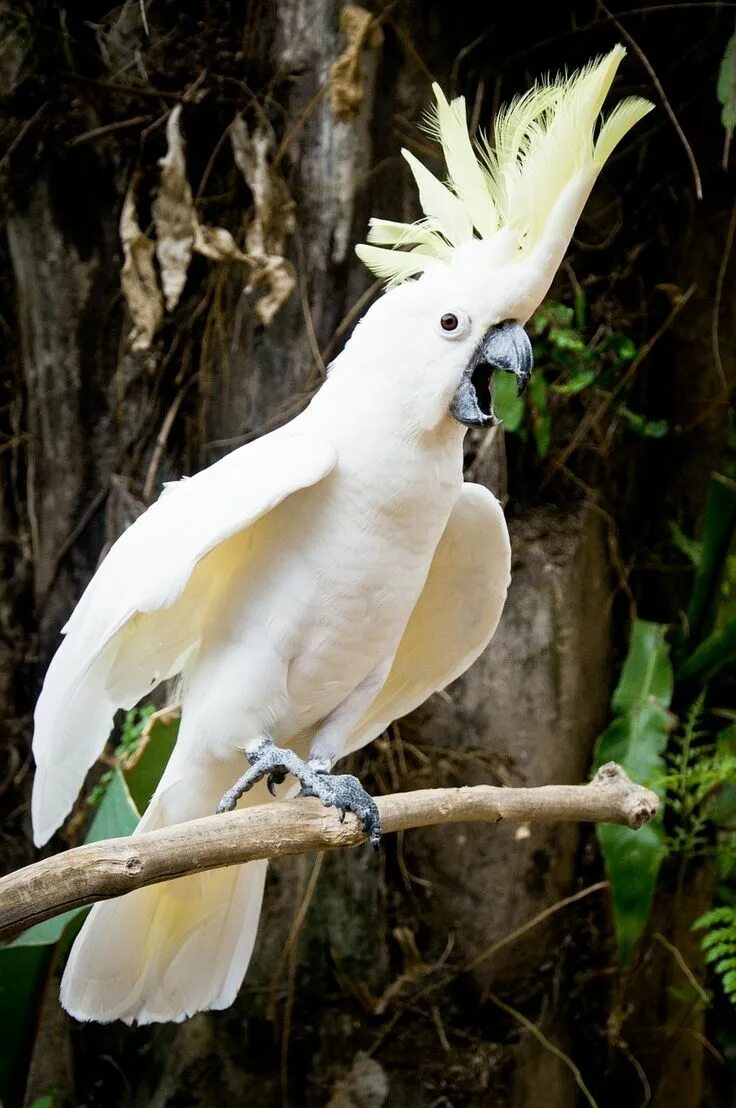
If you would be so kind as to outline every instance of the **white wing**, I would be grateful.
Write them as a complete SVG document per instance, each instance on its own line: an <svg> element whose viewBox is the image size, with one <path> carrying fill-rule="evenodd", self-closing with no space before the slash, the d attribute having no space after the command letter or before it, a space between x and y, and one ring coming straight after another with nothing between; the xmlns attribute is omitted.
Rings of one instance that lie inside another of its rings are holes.
<svg viewBox="0 0 736 1108"><path fill-rule="evenodd" d="M332 445L311 435L300 434L290 425L237 450L195 476L167 486L161 496L115 543L90 583L64 630L66 636L51 663L36 707L33 750L37 766L32 805L35 842L41 846L65 819L87 772L102 751L118 707L131 707L157 683L180 672L186 656L198 642L202 601L213 580L233 567L234 550L227 540L245 530L292 493L318 483L333 469L337 457Z"/></svg>
<svg viewBox="0 0 736 1108"><path fill-rule="evenodd" d="M510 580L511 549L506 522L500 504L488 490L476 484L465 483L435 554L427 580L404 633L387 680L351 738L345 753L358 749L382 733L391 722L415 709L433 693L445 687L462 674L480 654L493 636L501 616Z"/></svg>

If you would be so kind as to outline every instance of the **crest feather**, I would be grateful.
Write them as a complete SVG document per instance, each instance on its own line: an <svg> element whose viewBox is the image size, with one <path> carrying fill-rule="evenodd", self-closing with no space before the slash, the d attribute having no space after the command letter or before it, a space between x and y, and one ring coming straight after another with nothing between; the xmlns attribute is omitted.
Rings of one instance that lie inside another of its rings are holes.
<svg viewBox="0 0 736 1108"><path fill-rule="evenodd" d="M595 132L600 111L626 50L620 45L575 73L540 82L498 113L491 140L484 138L474 143L468 131L464 98L448 102L438 85L433 86L436 103L428 117L428 130L441 144L447 169L446 183L440 181L408 151L402 151L414 175L425 218L412 225L373 219L369 241L382 244L367 255L365 247L358 247L358 254L375 273L395 283L424 270L428 257L448 261L452 249L478 238L487 239L507 228L515 232L521 258L531 252L554 227L556 206L563 191L575 180L591 183L622 137L654 107L648 101L633 97L621 102ZM421 265L416 250L425 257ZM403 247L414 248L408 256Z"/></svg>

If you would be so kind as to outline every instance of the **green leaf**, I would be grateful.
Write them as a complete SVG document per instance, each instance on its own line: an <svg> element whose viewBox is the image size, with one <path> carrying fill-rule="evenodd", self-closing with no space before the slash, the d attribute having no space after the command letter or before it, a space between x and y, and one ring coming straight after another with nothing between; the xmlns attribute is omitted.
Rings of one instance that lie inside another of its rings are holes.
<svg viewBox="0 0 736 1108"><path fill-rule="evenodd" d="M585 343L581 335L577 330L571 328L554 326L549 329L548 337L550 344L560 350L573 351L581 351L585 349Z"/></svg>
<svg viewBox="0 0 736 1108"><path fill-rule="evenodd" d="M736 32L729 39L720 65L717 84L717 98L722 107L721 120L728 138L732 137L736 123Z"/></svg>
<svg viewBox="0 0 736 1108"><path fill-rule="evenodd" d="M608 761L616 761L637 781L655 788L661 794L665 768L664 755L670 727L669 707L674 685L665 625L638 620L633 626L628 653L611 703L616 717L598 740L595 758L596 768ZM625 965L649 918L658 874L666 849L662 813L655 821L637 831L622 827L599 825L597 834L610 882L613 913L620 960Z"/></svg>
<svg viewBox="0 0 736 1108"><path fill-rule="evenodd" d="M6 948L0 949L0 1026L2 1030L2 1048L0 1052L0 1104L19 1105L23 1103L23 1093L27 1068L30 1058L38 1010L52 955L51 948L35 946L22 949Z"/></svg>
<svg viewBox="0 0 736 1108"><path fill-rule="evenodd" d="M658 873L666 851L661 820L635 831L618 825L600 824L596 829L610 884L615 930L620 960L624 966L629 962L633 948L643 932L649 919Z"/></svg>
<svg viewBox="0 0 736 1108"><path fill-rule="evenodd" d="M151 727L146 745L132 764L123 766L123 771L132 801L139 812L145 811L165 769L176 742L179 724L178 718L168 721L156 720Z"/></svg>
<svg viewBox="0 0 736 1108"><path fill-rule="evenodd" d="M55 943L70 941L88 908L75 908L32 927L0 950L0 1025L3 1029L3 1044L0 1053L0 1103L13 1104L22 1102L25 1077L33 1041L36 1019ZM177 724L155 723L146 747L128 772L129 782L117 765L110 772L108 782L85 842L130 835L138 824L140 815L131 793L145 806L163 771L176 738ZM139 723L146 723L145 711L134 724L128 719L127 748L133 750L140 735ZM53 1108L54 1096L50 1093L34 1102L34 1108Z"/></svg>
<svg viewBox="0 0 736 1108"><path fill-rule="evenodd" d="M715 632L699 644L679 668L677 676L680 681L696 679L703 683L712 679L725 668L736 665L736 618L728 621L720 631Z"/></svg>
<svg viewBox="0 0 736 1108"><path fill-rule="evenodd" d="M112 772L111 779L85 840L88 844L108 838L123 837L132 834L140 819L140 815L132 799L126 783L120 770L116 767ZM78 907L35 925L18 936L9 944L8 949L23 947L39 947L55 944L61 939L68 925L88 909L83 907Z"/></svg>
<svg viewBox="0 0 736 1108"><path fill-rule="evenodd" d="M535 374L531 380L528 388L532 411L532 424L534 437L540 459L544 459L547 455L551 442L552 433L546 382L542 374Z"/></svg>
<svg viewBox="0 0 736 1108"><path fill-rule="evenodd" d="M551 386L549 390L556 394L561 395L573 395L579 393L591 384L595 379L597 375L596 370L585 370L570 380L561 384Z"/></svg>
<svg viewBox="0 0 736 1108"><path fill-rule="evenodd" d="M140 820L140 814L134 803L125 780L119 768L115 767L107 791L84 842L90 843L109 838L123 837L131 835Z"/></svg>
<svg viewBox="0 0 736 1108"><path fill-rule="evenodd" d="M619 332L614 332L607 338L601 346L601 350L612 352L615 356L619 363L624 364L630 363L636 357L637 349L632 340L627 336Z"/></svg>
<svg viewBox="0 0 736 1108"><path fill-rule="evenodd" d="M83 908L75 908L44 921L28 929L11 941L8 947L25 947L54 945L60 940L68 924L86 909Z"/></svg>
<svg viewBox="0 0 736 1108"><path fill-rule="evenodd" d="M502 421L505 430L512 433L518 431L522 422L525 405L524 396L517 396L517 385L514 375L504 372L498 372L494 375L492 388L494 409L498 418Z"/></svg>
<svg viewBox="0 0 736 1108"><path fill-rule="evenodd" d="M633 412L625 407L621 406L618 410L623 415L631 429L637 434L643 437L659 439L667 435L669 428L667 421L663 420L650 421L641 415Z"/></svg>
<svg viewBox="0 0 736 1108"><path fill-rule="evenodd" d="M736 530L736 481L715 473L711 478L705 508L705 517L702 540L702 560L694 582L687 618L689 630L688 646L691 651L704 639L710 635L715 625L719 604L721 583L726 569L728 556Z"/></svg>
<svg viewBox="0 0 736 1108"><path fill-rule="evenodd" d="M664 769L663 755L667 744L670 727L670 718L667 712L656 706L644 708L637 708L614 720L599 738L596 759L598 766L613 761L623 766L632 778L642 784L656 787Z"/></svg>
<svg viewBox="0 0 736 1108"><path fill-rule="evenodd" d="M665 640L667 628L663 624L638 620L633 626L628 652L612 702L613 710L619 713L657 703L661 708L668 708L671 702L674 683L672 669L669 657L669 648Z"/></svg>

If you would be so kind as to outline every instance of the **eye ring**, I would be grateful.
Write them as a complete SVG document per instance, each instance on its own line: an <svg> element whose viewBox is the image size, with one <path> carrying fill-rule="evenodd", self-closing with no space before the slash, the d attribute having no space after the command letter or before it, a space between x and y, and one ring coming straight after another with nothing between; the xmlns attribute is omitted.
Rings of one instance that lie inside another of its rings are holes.
<svg viewBox="0 0 736 1108"><path fill-rule="evenodd" d="M438 332L444 338L453 340L460 338L467 334L470 326L470 319L466 312L457 310L443 313L438 321Z"/></svg>

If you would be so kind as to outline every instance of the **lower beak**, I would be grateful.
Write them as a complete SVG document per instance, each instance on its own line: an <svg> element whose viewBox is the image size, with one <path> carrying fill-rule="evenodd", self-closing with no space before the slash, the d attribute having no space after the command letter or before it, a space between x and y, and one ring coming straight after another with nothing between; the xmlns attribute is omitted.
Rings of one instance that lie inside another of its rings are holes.
<svg viewBox="0 0 736 1108"><path fill-rule="evenodd" d="M465 371L450 406L450 412L460 422L470 427L493 426L497 421L494 413L491 384L494 372L498 369L515 374L517 381L517 391L519 395L525 390L531 376L533 365L532 347L529 338L520 324L510 320L491 327L484 337Z"/></svg>

